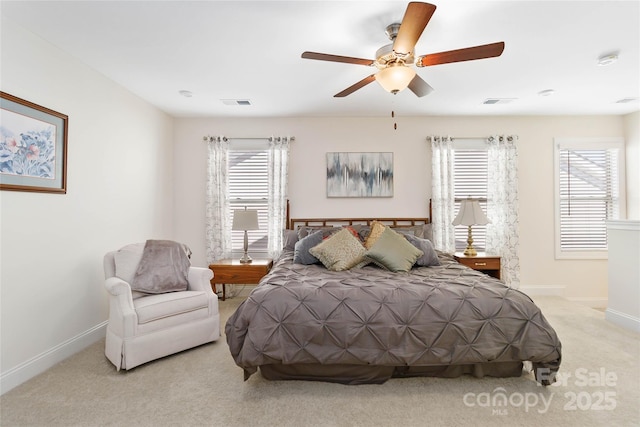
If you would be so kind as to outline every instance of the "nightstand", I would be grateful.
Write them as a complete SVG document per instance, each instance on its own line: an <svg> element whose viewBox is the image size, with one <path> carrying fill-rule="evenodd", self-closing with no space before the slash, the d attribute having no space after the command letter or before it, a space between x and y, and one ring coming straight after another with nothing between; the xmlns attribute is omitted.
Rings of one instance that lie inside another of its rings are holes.
<svg viewBox="0 0 640 427"><path fill-rule="evenodd" d="M495 278L500 279L501 262L501 258L498 256L489 255L484 252L478 252L477 256L467 256L460 252L456 252L454 255L454 259L461 264L482 272Z"/></svg>
<svg viewBox="0 0 640 427"><path fill-rule="evenodd" d="M214 272L214 276L211 280L212 289L216 292L216 285L221 283L223 291L222 296L222 301L226 300L226 284L258 284L261 278L269 272L273 264L273 259L253 259L252 263L242 264L239 260L225 259L221 259L208 266Z"/></svg>

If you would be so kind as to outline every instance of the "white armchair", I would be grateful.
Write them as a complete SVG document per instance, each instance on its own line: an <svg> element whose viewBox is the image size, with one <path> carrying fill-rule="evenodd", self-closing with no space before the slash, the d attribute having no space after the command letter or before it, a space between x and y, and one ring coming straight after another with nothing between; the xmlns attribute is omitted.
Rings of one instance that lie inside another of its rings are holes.
<svg viewBox="0 0 640 427"><path fill-rule="evenodd" d="M188 287L186 291L155 294L145 294L131 290L131 285L144 250L144 242L126 246L119 250L107 253L104 258L105 285L109 294L110 306L109 320L106 333L105 354L118 370L123 368L127 370L152 360L217 340L220 335L220 324L217 295L212 291L210 280L213 276L213 272L207 268L190 267L188 275Z"/></svg>

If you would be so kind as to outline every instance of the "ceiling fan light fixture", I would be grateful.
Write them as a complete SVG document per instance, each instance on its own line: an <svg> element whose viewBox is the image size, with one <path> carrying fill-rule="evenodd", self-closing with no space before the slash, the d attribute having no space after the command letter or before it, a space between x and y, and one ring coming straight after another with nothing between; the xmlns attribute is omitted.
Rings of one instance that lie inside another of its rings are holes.
<svg viewBox="0 0 640 427"><path fill-rule="evenodd" d="M416 74L415 70L401 63L394 63L376 73L375 78L382 87L387 91L393 94L395 94L407 88L410 83Z"/></svg>

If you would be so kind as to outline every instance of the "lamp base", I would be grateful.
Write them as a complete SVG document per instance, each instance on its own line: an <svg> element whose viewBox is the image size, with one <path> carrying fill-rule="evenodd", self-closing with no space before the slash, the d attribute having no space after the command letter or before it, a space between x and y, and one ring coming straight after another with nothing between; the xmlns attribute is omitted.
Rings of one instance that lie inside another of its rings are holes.
<svg viewBox="0 0 640 427"><path fill-rule="evenodd" d="M467 242L468 244L464 252L465 257L466 256L477 256L477 252L473 246L472 230L472 226L468 226L468 237Z"/></svg>
<svg viewBox="0 0 640 427"><path fill-rule="evenodd" d="M465 249L464 254L466 256L477 256L477 251L474 249L476 248L470 247L469 246Z"/></svg>
<svg viewBox="0 0 640 427"><path fill-rule="evenodd" d="M252 262L251 258L248 254L248 234L246 229L244 232L244 254L240 261L241 264L248 264Z"/></svg>

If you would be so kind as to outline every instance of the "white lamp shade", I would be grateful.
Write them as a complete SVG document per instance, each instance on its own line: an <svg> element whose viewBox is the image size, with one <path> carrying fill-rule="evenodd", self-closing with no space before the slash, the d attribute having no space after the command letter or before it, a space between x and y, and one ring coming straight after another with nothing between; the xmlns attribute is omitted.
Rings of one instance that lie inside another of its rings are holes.
<svg viewBox="0 0 640 427"><path fill-rule="evenodd" d="M461 201L460 208L457 215L451 225L463 225L467 226L478 225L485 225L490 222L484 213L477 199L468 198Z"/></svg>
<svg viewBox="0 0 640 427"><path fill-rule="evenodd" d="M400 64L390 64L388 67L381 70L375 74L375 78L384 89L391 93L396 93L405 89L406 89L416 74L415 70L413 68Z"/></svg>
<svg viewBox="0 0 640 427"><path fill-rule="evenodd" d="M259 229L258 218L258 214L257 210L246 210L234 210L233 221L232 226L232 230L255 230Z"/></svg>

